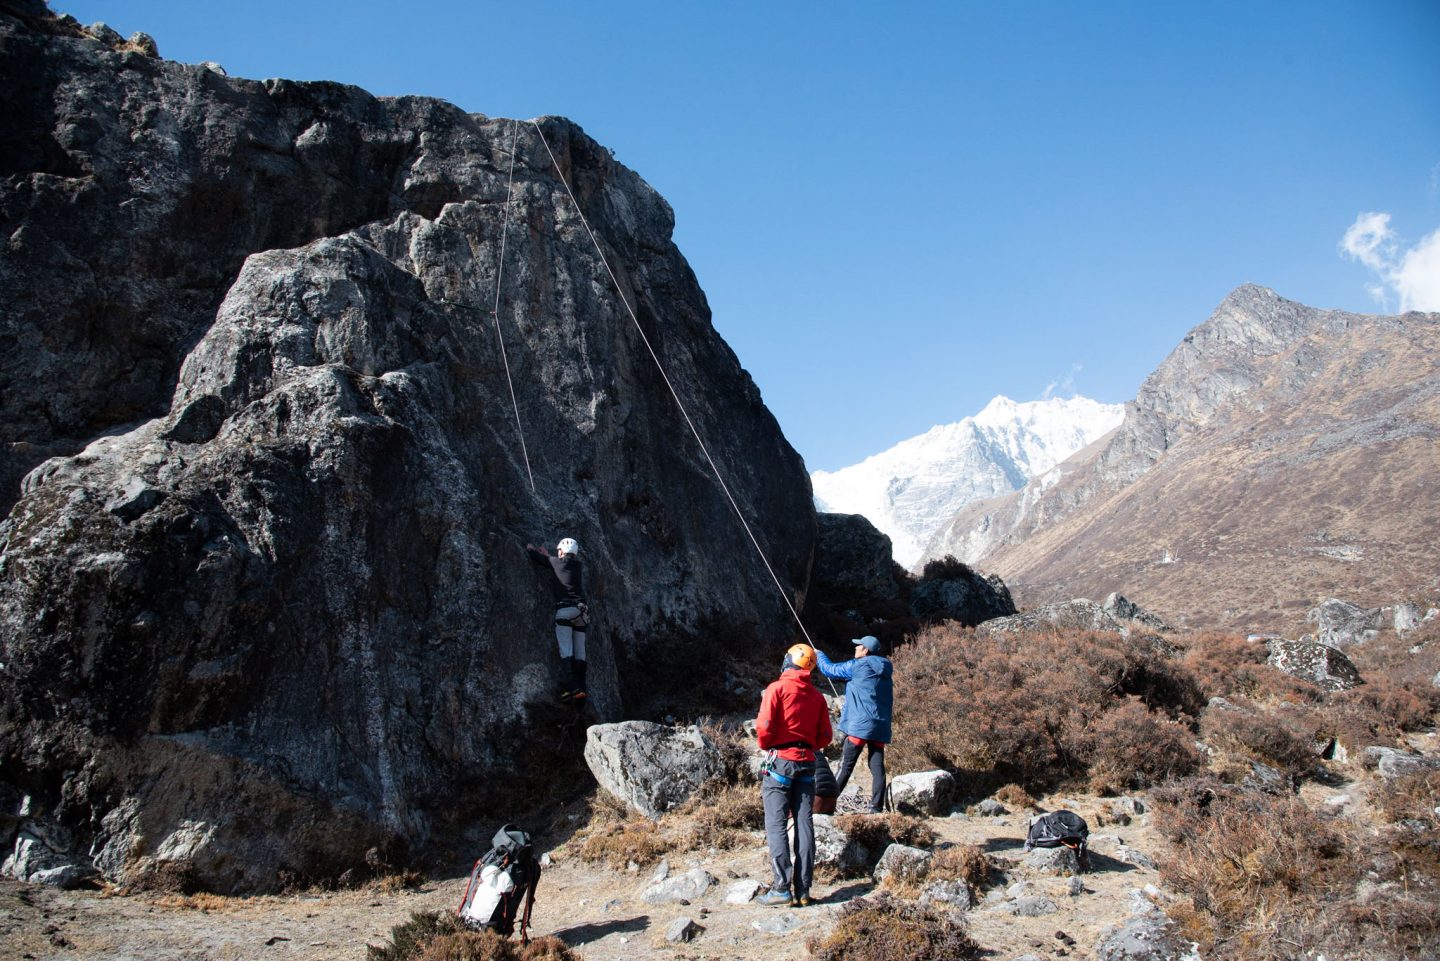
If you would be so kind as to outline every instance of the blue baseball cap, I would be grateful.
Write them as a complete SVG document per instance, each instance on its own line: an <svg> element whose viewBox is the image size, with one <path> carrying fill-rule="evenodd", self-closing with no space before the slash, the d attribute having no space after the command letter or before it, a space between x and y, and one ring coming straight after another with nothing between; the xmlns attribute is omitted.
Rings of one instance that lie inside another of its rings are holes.
<svg viewBox="0 0 1440 961"><path fill-rule="evenodd" d="M853 640L854 645L860 646L873 653L880 647L880 641L875 636L869 635Z"/></svg>

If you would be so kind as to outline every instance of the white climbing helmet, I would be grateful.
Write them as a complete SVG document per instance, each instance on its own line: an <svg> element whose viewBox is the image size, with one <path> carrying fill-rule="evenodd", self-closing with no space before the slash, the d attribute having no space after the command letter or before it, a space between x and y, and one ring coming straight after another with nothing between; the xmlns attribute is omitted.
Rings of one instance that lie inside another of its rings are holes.
<svg viewBox="0 0 1440 961"><path fill-rule="evenodd" d="M578 554L579 550L579 544L572 538L567 537L561 540L557 547L557 552L562 555L569 554Z"/></svg>

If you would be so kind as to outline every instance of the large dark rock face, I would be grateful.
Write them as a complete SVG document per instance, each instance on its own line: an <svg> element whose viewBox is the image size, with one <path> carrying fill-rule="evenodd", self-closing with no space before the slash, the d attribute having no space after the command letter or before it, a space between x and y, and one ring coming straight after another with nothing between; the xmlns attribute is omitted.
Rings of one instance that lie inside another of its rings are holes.
<svg viewBox="0 0 1440 961"><path fill-rule="evenodd" d="M671 240L673 214L664 200L571 122L549 117L539 123L650 345L631 322L534 126L484 118L426 98L379 99L337 84L245 81L0 17L0 176L6 248L0 254L0 509L0 796L17 799L6 830L74 837L73 856L122 881L169 865L214 891L261 890L388 861L431 840L460 810L475 818L558 670L548 598L519 545L577 537L596 618L591 641L592 704L608 720L694 679L690 667L791 638L790 611L718 487L648 350L652 346L796 609L802 604L816 532L807 475L736 358L713 329L702 289ZM508 232L507 185L517 129ZM494 318L503 231L505 264Z"/></svg>

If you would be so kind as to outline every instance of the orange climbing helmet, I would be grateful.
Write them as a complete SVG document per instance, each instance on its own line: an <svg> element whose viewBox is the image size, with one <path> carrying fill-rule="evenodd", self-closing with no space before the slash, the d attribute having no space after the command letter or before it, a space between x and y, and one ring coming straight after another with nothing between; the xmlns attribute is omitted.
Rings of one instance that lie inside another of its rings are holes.
<svg viewBox="0 0 1440 961"><path fill-rule="evenodd" d="M807 672L812 671L816 663L815 651L809 644L799 643L789 648L786 655L787 663L797 669Z"/></svg>

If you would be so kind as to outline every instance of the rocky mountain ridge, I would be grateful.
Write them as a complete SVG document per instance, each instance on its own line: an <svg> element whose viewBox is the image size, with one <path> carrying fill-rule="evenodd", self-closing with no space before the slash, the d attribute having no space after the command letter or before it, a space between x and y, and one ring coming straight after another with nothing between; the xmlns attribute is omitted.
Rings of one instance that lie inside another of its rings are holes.
<svg viewBox="0 0 1440 961"><path fill-rule="evenodd" d="M955 517L927 550L951 553L995 571L1029 604L1125 589L1154 609L1188 618L1191 625L1297 630L1307 608L1337 592L1376 606L1406 600L1434 588L1436 521L1432 510L1440 421L1440 315L1371 316L1307 307L1252 284L1235 290L1144 382L1118 430L1012 494L972 505Z"/></svg>
<svg viewBox="0 0 1440 961"><path fill-rule="evenodd" d="M953 424L941 425L849 467L831 472L812 472L817 509L827 513L861 513L893 540L896 563L915 569L928 558L943 556L925 550L934 533L967 504L1021 488L1029 479L1048 470L1118 425L1122 417L1122 406L1102 404L1080 396L1019 403L998 395L979 413Z"/></svg>
<svg viewBox="0 0 1440 961"><path fill-rule="evenodd" d="M552 698L558 670L548 596L519 546L569 535L580 540L595 621L590 648L593 711L607 719L690 694L695 671L718 673L725 660L781 650L794 631L788 606L723 497L613 288L566 183L791 601L802 606L816 534L808 477L744 369L712 327L704 294L673 241L669 204L571 121L547 116L534 124L484 117L426 97L379 98L340 84L239 80L211 67L172 63L27 3L0 6L0 76L7 89L0 210L8 243L0 254L0 429L7 454L0 486L0 842L30 845L35 870L97 871L116 881L179 874L190 887L244 892L378 870L446 835L497 790L496 770L522 780L546 775L516 760Z"/></svg>

